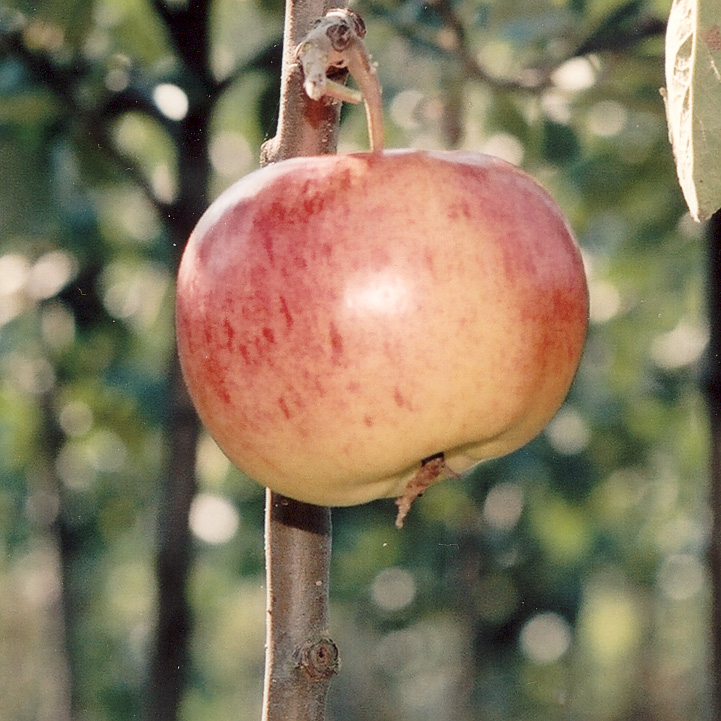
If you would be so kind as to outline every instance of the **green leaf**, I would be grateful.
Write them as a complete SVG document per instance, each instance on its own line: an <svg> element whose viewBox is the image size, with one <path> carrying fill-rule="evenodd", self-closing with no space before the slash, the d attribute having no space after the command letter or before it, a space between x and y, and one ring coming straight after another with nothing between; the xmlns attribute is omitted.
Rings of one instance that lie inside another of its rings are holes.
<svg viewBox="0 0 721 721"><path fill-rule="evenodd" d="M706 219L721 206L721 4L716 0L674 0L668 21L665 64L666 78L665 100L670 139L672 144L679 182L692 217L699 222Z"/></svg>

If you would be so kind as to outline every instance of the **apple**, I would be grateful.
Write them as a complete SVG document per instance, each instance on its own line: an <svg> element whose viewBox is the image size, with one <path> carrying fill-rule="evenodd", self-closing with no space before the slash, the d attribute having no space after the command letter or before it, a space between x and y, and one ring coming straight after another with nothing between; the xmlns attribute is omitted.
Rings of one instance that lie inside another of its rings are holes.
<svg viewBox="0 0 721 721"><path fill-rule="evenodd" d="M190 237L179 268L176 316L179 355L188 390L205 426L228 457L249 476L283 495L316 505L353 505L384 497L415 495L442 472L457 474L484 460L515 451L539 433L562 404L579 364L587 329L588 294L581 254L563 214L544 189L527 174L500 159L469 152L378 151L369 153L295 158L259 169L234 184L209 207Z"/></svg>

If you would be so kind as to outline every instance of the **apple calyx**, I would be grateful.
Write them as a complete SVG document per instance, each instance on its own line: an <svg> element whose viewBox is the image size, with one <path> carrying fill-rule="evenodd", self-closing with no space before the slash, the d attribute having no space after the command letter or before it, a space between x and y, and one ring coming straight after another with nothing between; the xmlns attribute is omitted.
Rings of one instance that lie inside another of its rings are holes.
<svg viewBox="0 0 721 721"><path fill-rule="evenodd" d="M412 478L408 481L403 495L396 498L395 503L398 509L395 525L397 529L401 529L413 502L424 493L427 488L449 476L461 477L447 465L444 452L440 452L421 461L421 466Z"/></svg>
<svg viewBox="0 0 721 721"><path fill-rule="evenodd" d="M323 18L317 19L312 28L297 47L295 53L304 76L304 90L311 99L319 101L326 97L354 104L365 103L371 152L380 151L384 148L383 114L380 85L376 71L376 67L363 41L366 31L362 18L355 12L347 8L331 9ZM346 69L359 86L359 90L351 89L327 76L330 70Z"/></svg>

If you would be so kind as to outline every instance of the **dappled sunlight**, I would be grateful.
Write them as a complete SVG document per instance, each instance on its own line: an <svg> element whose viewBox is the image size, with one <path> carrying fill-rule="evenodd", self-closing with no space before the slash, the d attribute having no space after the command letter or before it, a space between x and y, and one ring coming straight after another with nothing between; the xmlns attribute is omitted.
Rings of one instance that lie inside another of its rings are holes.
<svg viewBox="0 0 721 721"><path fill-rule="evenodd" d="M0 256L0 326L12 320L25 310L31 308L38 302L54 297L75 277L78 271L77 259L66 251L51 251L41 255L33 262L25 255L18 253L11 253Z"/></svg>
<svg viewBox="0 0 721 721"><path fill-rule="evenodd" d="M580 453L585 450L591 440L591 428L578 410L567 405L562 408L546 428L545 433L554 450L565 455L572 455Z"/></svg>
<svg viewBox="0 0 721 721"><path fill-rule="evenodd" d="M708 342L708 331L706 326L684 317L675 328L656 337L653 341L651 347L651 354L654 361L659 367L667 370L679 368L695 363L699 360Z"/></svg>
<svg viewBox="0 0 721 721"><path fill-rule="evenodd" d="M70 437L78 437L83 436L89 432L93 425L94 421L94 415L92 410L88 404L82 401L72 400L62 407L58 415L58 421L64 433Z"/></svg>
<svg viewBox="0 0 721 721"><path fill-rule="evenodd" d="M587 587L578 625L579 643L584 652L589 654L593 663L598 666L611 665L622 662L638 649L644 629L640 615L642 611L634 597L632 589L619 587L600 573Z"/></svg>
<svg viewBox="0 0 721 721"><path fill-rule="evenodd" d="M609 100L604 100L592 105L588 112L587 119L589 130L594 134L601 137L611 137L619 135L625 128L629 119L629 114L625 107L621 104L615 101Z"/></svg>
<svg viewBox="0 0 721 721"><path fill-rule="evenodd" d="M25 280L25 288L32 299L39 300L50 298L56 295L77 274L77 261L72 255L63 251L52 251L39 257L31 267Z"/></svg>
<svg viewBox="0 0 721 721"><path fill-rule="evenodd" d="M113 317L131 322L135 326L140 329L150 329L156 322L170 284L169 274L162 266L152 263L146 263L139 266L133 266L120 262L108 265L104 278L105 292L103 298L104 305Z"/></svg>
<svg viewBox="0 0 721 721"><path fill-rule="evenodd" d="M220 486L227 475L231 465L230 461L223 453L209 434L204 433L199 442L196 455L196 473L201 483L205 486L211 488Z"/></svg>
<svg viewBox="0 0 721 721"><path fill-rule="evenodd" d="M54 367L46 357L36 354L26 355L19 353L5 356L2 368L5 376L19 389L31 395L40 396L52 389L56 381L56 375Z"/></svg>
<svg viewBox="0 0 721 721"><path fill-rule="evenodd" d="M253 168L254 160L253 154L249 143L245 137L239 133L228 131L221 131L212 140L210 146L210 160L214 170L222 176L234 180L246 174Z"/></svg>
<svg viewBox="0 0 721 721"><path fill-rule="evenodd" d="M589 317L591 323L603 323L612 319L618 314L621 309L622 305L620 292L616 286L610 282L601 280L590 282L589 287L590 302Z"/></svg>
<svg viewBox="0 0 721 721"><path fill-rule="evenodd" d="M57 353L70 349L76 340L76 324L74 315L61 303L46 303L41 314L40 325L42 337L45 343L50 350Z"/></svg>
<svg viewBox="0 0 721 721"><path fill-rule="evenodd" d="M691 598L698 594L706 588L706 570L700 559L688 553L680 553L667 556L663 561L659 569L658 580L660 590L670 599L676 601L683 601Z"/></svg>
<svg viewBox="0 0 721 721"><path fill-rule="evenodd" d="M522 164L525 150L523 145L519 139L508 133L496 133L488 138L481 149L485 153L499 157L511 163L519 166Z"/></svg>
<svg viewBox="0 0 721 721"><path fill-rule="evenodd" d="M0 295L5 296L10 296L20 291L24 286L30 271L30 261L26 256L18 253L11 253L0 256Z"/></svg>
<svg viewBox="0 0 721 721"><path fill-rule="evenodd" d="M591 88L596 82L597 71L592 60L586 57L577 57L568 60L555 70L552 75L553 84L560 90L567 92L577 92Z"/></svg>

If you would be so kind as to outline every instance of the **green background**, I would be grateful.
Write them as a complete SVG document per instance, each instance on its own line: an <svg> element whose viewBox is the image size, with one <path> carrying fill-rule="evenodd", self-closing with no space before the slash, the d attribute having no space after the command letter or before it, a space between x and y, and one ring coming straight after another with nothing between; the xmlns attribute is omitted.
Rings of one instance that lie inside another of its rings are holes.
<svg viewBox="0 0 721 721"><path fill-rule="evenodd" d="M583 249L591 292L591 334L572 393L548 429L525 449L433 488L415 504L402 532L395 529L393 501L335 510L330 629L344 660L341 674L331 683L331 720L686 721L708 718L709 584L704 560L709 526L706 417L698 381L706 338L703 228L690 220L678 188L659 89L663 84L663 25L670 3L597 0L508 0L435 3L363 0L355 6L368 24L367 42L384 86L388 147L462 148L498 154L526 168L548 188L567 214ZM20 721L52 719L70 695L76 721L124 721L140 717L155 612L154 538L168 432L168 371L173 351L172 319L174 254L162 207L177 194L179 158L174 126L203 87L179 56L157 10L145 0L49 0L0 5L0 640L0 717ZM179 715L185 721L260 718L264 647L263 490L233 468L206 435L196 456L199 491L190 512L194 554L189 583L194 619L189 673ZM211 197L257 166L260 144L275 132L283 5L277 0L218 0L211 5L210 66L223 87L210 126ZM367 148L363 108L344 108L339 151ZM463 27L462 43L449 20Z"/></svg>

